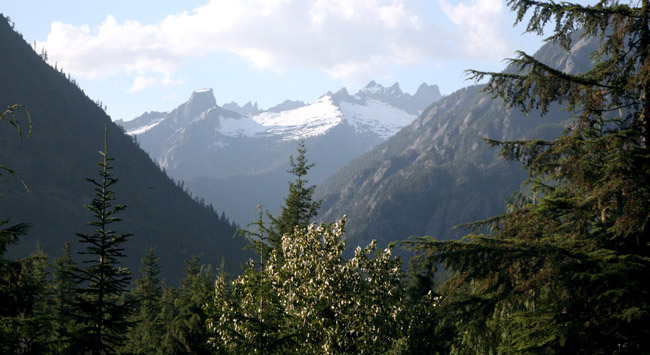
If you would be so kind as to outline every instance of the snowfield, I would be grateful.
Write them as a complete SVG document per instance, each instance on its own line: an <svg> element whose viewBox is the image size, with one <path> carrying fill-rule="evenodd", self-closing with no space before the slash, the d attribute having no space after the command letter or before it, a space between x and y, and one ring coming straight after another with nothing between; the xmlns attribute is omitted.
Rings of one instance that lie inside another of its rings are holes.
<svg viewBox="0 0 650 355"><path fill-rule="evenodd" d="M220 133L233 137L258 137L262 136L267 137L274 136L279 137L283 140L299 140L324 134L334 127L346 120L358 133L375 133L384 139L396 134L399 130L413 121L416 117L390 105L376 100L369 100L365 105L347 102L341 102L337 107L330 96L326 95L309 105L296 109L284 111L278 113L266 112L250 117L236 118L220 117Z"/></svg>
<svg viewBox="0 0 650 355"><path fill-rule="evenodd" d="M358 132L363 133L376 133L383 139L393 136L401 129L415 120L418 116L409 114L397 108L377 100L370 99L365 106L344 101L340 103L340 109L350 125Z"/></svg>
<svg viewBox="0 0 650 355"><path fill-rule="evenodd" d="M235 116L219 115L215 133L230 137L243 137L276 138L283 141L300 140L325 134L334 127L346 122L356 131L362 134L376 134L382 139L388 138L415 120L417 116L409 113L388 103L373 99L358 100L354 102L343 100L335 104L331 95L327 94L310 104L299 108L278 112L267 111L253 116ZM127 133L131 135L140 135L159 125L165 118L157 118L142 126L130 129ZM364 89L368 91L377 90L372 87ZM202 92L208 89L202 89L194 93Z"/></svg>
<svg viewBox="0 0 650 355"><path fill-rule="evenodd" d="M144 126L140 127L127 131L128 136L129 135L138 135L146 132L153 128L159 124L165 119L164 117L160 117L153 120L148 124Z"/></svg>

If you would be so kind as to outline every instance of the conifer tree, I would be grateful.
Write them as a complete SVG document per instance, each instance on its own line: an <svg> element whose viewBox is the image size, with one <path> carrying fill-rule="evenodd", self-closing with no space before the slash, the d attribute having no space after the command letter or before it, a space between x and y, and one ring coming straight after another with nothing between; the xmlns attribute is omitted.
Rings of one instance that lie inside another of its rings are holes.
<svg viewBox="0 0 650 355"><path fill-rule="evenodd" d="M13 261L4 261L2 266L2 274L0 278L0 352L4 354L35 354L48 352L50 348L48 341L52 325L52 320L47 311L48 307L47 256L37 243L36 249L29 257Z"/></svg>
<svg viewBox="0 0 650 355"><path fill-rule="evenodd" d="M497 73L469 71L474 79L489 78L485 91L504 100L507 105L527 111L538 108L544 115L553 102L563 103L574 118L562 136L552 141L533 140L489 143L500 146L505 158L522 162L529 172L525 186L534 198L514 198L506 214L475 224L477 234L485 225L491 228L488 235L470 234L465 241L439 242L427 237L416 240L413 245L425 256L443 263L456 274L444 285L442 302L452 315L447 319L458 326L457 352L597 353L644 353L650 351L650 247L650 64L650 0L627 4L606 0L587 6L577 4L526 0L509 0L508 4L517 14L517 22L528 20L528 32L543 34L546 24L554 22L553 33L547 40L569 49L578 31L601 42L593 57L594 67L586 73L573 74L557 70L522 52L508 62L519 72Z"/></svg>
<svg viewBox="0 0 650 355"><path fill-rule="evenodd" d="M63 247L63 256L54 260L53 270L52 301L53 314L55 321L54 325L53 340L54 346L59 353L63 353L66 346L66 339L68 335L74 333L75 329L75 325L73 321L70 317L72 311L70 307L69 297L73 294L75 285L73 273L76 267L73 259L72 248L72 242L66 242Z"/></svg>
<svg viewBox="0 0 650 355"><path fill-rule="evenodd" d="M25 234L28 228L27 224L20 224L8 227L3 227L9 222L5 220L0 221L0 265L0 350L5 353L11 353L19 347L19 338L16 321L18 317L18 302L20 302L20 290L18 282L21 278L22 266L19 261L9 260L4 258L7 248L19 241L19 237Z"/></svg>
<svg viewBox="0 0 650 355"><path fill-rule="evenodd" d="M161 343L165 328L161 317L162 305L161 307L162 288L159 277L160 269L158 262L159 258L155 254L155 248L149 248L145 253L141 261L143 266L140 270L142 278L135 281L135 289L133 292L133 297L138 303L137 308L130 321L135 324L130 330L127 337L127 343L122 352L137 354L155 354L161 347Z"/></svg>
<svg viewBox="0 0 650 355"><path fill-rule="evenodd" d="M290 170L286 171L295 176L295 180L289 182L289 192L281 209L279 217L274 217L267 210L266 215L269 221L265 221L262 208L259 207L258 220L248 225L248 229L240 229L237 233L251 241L249 249L254 249L261 259L260 265L263 265L271 250L281 251L281 240L283 235L292 234L295 228L304 229L316 217L322 201L313 201L313 194L316 186L309 186L306 177L308 171L315 165L307 163L305 143L301 141L298 145L296 158L290 155Z"/></svg>
<svg viewBox="0 0 650 355"><path fill-rule="evenodd" d="M251 260L246 264L241 285L246 290L240 290L237 286L229 287L225 276L217 277L216 288L217 296L215 302L223 302L211 308L212 312L223 312L223 316L240 323L234 327L221 328L226 338L230 337L239 338L239 340L228 344L212 344L218 349L236 349L240 352L267 353L281 353L292 347L297 336L289 327L291 317L287 314L283 305L279 303L281 299L271 285L274 282L264 270L274 266L268 264L271 254L275 253L274 262L276 267L283 262L282 240L284 236L292 236L296 229L304 230L316 216L322 202L313 200L314 186L309 186L306 177L308 171L315 165L307 163L305 143L300 141L297 149L298 157L290 156L290 173L295 176L295 180L289 182L289 193L278 217L274 217L267 212L270 223L265 223L261 207L256 222L250 224L247 230L240 229L239 233L251 241L250 247L259 255L259 264Z"/></svg>
<svg viewBox="0 0 650 355"><path fill-rule="evenodd" d="M210 267L201 265L199 256L193 255L191 259L186 261L185 277L181 281L181 287L177 289L166 289L162 297L163 309L163 321L167 328L163 339L160 353L167 354L211 354L210 347L208 343L209 335L206 326L207 315L202 307L209 302L214 292L214 275Z"/></svg>
<svg viewBox="0 0 650 355"><path fill-rule="evenodd" d="M307 150L303 141L299 143L297 150L298 154L296 158L290 157L290 165L291 169L288 172L295 176L295 180L289 183L289 194L285 200L285 203L277 220L278 225L278 229L281 234L293 233L293 228L298 227L302 229L306 228L312 220L317 215L317 211L321 204L321 201L313 201L313 194L316 186L309 186L306 178L308 171L315 165L307 162L306 154Z"/></svg>
<svg viewBox="0 0 650 355"><path fill-rule="evenodd" d="M298 153L297 157L290 156L290 168L288 172L295 176L295 180L289 182L289 193L278 217L269 216L271 220L271 225L268 236L271 247L276 250L281 250L280 244L283 235L292 234L295 228L305 229L314 218L315 218L321 205L321 201L313 201L313 194L316 186L308 186L309 180L306 179L308 172L314 165L308 163L306 156L307 150L303 140L298 145L297 151Z"/></svg>
<svg viewBox="0 0 650 355"><path fill-rule="evenodd" d="M85 179L94 186L95 197L90 205L84 206L93 214L93 219L87 223L96 229L89 234L78 233L79 241L86 248L78 254L86 256L75 268L72 273L74 277L75 287L70 306L72 318L78 328L71 335L69 352L83 354L102 354L113 353L123 344L126 332L130 324L128 318L133 310L133 302L125 299L128 284L131 278L129 270L119 266L120 259L125 257L123 245L131 234L120 234L113 230L113 225L121 220L116 214L124 210L126 206L113 203L116 199L111 188L119 181L113 175L110 163L113 159L108 153L107 130L105 130L104 150L99 152L102 158L97 164L100 168L98 179Z"/></svg>

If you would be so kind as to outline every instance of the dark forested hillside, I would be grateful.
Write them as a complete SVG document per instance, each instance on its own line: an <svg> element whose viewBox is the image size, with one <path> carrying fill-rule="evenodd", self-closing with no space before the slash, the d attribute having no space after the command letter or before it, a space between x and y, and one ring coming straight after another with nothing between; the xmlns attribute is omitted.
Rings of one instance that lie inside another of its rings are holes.
<svg viewBox="0 0 650 355"><path fill-rule="evenodd" d="M499 150L489 148L481 138L504 140L532 138L549 139L559 135L567 121L569 114L555 106L550 114L542 118L536 110L526 115L515 109L507 109L502 100L492 100L481 91L483 85L467 87L443 98L421 114L414 123L406 127L396 135L350 163L319 186L316 195L324 200L320 216L325 220L333 220L347 213L349 245L365 244L374 238L384 244L416 235L432 235L442 239L460 237L464 231L451 229L456 225L486 218L503 213L507 197L519 187L527 174L519 164L508 163L498 156ZM590 54L595 48L594 40L586 39L575 42L570 54L557 46L545 45L535 55L546 63L567 72L585 71L589 68Z"/></svg>
<svg viewBox="0 0 650 355"><path fill-rule="evenodd" d="M28 222L32 225L28 234L20 244L12 249L13 253L23 255L32 251L37 241L52 256L58 256L65 241L76 239L76 233L86 233L91 229L85 224L91 217L83 205L89 203L93 197L93 187L84 178L97 176L99 152L103 147L104 126L108 127L109 154L114 157L114 175L120 180L114 187L118 203L130 205L121 215L123 222L115 225L119 233L133 233L126 246L127 265L136 270L144 250L151 247L157 247L163 277L172 282L178 280L184 267L184 261L194 254L202 254L204 262L219 263L223 257L231 270L237 270L243 255L241 249L244 241L232 238L236 228L225 218L221 218L213 209L202 206L177 187L123 131L113 123L103 110L83 93L73 80L44 62L9 24L3 16L0 20L0 107L4 109L13 104L21 104L28 108L33 122L31 138L26 137L27 120L21 111L19 117L24 136L20 140L8 124L0 126L0 164L11 167L21 174L30 191L26 191L17 179L9 178L1 182L0 216L11 219L11 223Z"/></svg>

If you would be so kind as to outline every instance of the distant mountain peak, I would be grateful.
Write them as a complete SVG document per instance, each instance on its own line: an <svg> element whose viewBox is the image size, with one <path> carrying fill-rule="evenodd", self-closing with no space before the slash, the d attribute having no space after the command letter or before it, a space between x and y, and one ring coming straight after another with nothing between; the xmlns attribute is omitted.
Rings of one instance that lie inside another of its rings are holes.
<svg viewBox="0 0 650 355"><path fill-rule="evenodd" d="M385 88L381 85L376 83L374 80L371 80L364 88L359 91L359 93L367 93L372 94L379 93L383 92Z"/></svg>
<svg viewBox="0 0 650 355"><path fill-rule="evenodd" d="M304 102L300 101L285 100L285 101L266 110L268 112L279 112L296 109L307 105Z"/></svg>
<svg viewBox="0 0 650 355"><path fill-rule="evenodd" d="M422 83L417 90L412 99L413 103L421 109L423 110L433 103L443 98L437 85L429 85L425 83Z"/></svg>
<svg viewBox="0 0 650 355"><path fill-rule="evenodd" d="M253 102L249 101L242 106L240 106L234 102L227 103L222 106L225 109L239 114L243 116L253 116L258 114L262 112L259 108L257 102L251 103Z"/></svg>
<svg viewBox="0 0 650 355"><path fill-rule="evenodd" d="M202 113L213 107L217 106L216 100L214 96L212 88L207 88L203 89L196 90L192 93L189 99L185 104L182 111L184 117L189 118L196 117Z"/></svg>
<svg viewBox="0 0 650 355"><path fill-rule="evenodd" d="M349 94L346 88L344 87L341 88L341 89L337 91L334 95L338 95L349 96Z"/></svg>
<svg viewBox="0 0 650 355"><path fill-rule="evenodd" d="M404 94L400 88L399 83L395 82L394 84L389 87L385 87L382 85L377 83L373 80L368 83L364 88L360 89L357 95L362 96L388 96L395 97L400 96Z"/></svg>

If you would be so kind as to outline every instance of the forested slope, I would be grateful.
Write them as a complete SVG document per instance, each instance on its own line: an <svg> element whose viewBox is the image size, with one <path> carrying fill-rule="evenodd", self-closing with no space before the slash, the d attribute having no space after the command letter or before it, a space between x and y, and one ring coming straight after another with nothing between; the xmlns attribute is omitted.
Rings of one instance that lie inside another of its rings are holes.
<svg viewBox="0 0 650 355"><path fill-rule="evenodd" d="M10 252L23 256L30 252L38 242L52 256L58 256L65 241L77 239L76 233L85 233L90 230L86 223L92 217L82 205L90 203L93 196L93 188L84 178L97 176L99 152L103 147L104 126L108 127L109 154L115 157L114 172L119 181L114 187L118 203L130 206L121 215L124 221L118 225L119 232L134 234L127 243L126 252L128 259L126 265L136 270L144 250L152 246L157 248L163 277L170 281L178 279L184 266L183 261L194 254L202 254L204 262L219 263L223 257L231 270L238 270L242 256L243 240L232 238L236 228L224 217L198 203L176 186L122 130L65 74L44 62L3 17L0 21L0 105L3 109L12 104L21 104L28 108L33 124L31 138L27 136L28 121L24 111L18 113L24 137L19 139L15 131L7 124L0 126L0 163L18 171L30 190L25 189L17 179L11 177L1 182L0 216L11 219L11 223L29 222L31 226L28 236Z"/></svg>

